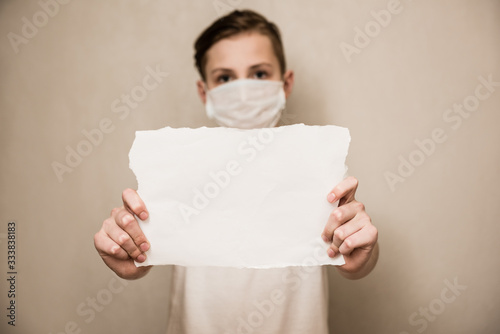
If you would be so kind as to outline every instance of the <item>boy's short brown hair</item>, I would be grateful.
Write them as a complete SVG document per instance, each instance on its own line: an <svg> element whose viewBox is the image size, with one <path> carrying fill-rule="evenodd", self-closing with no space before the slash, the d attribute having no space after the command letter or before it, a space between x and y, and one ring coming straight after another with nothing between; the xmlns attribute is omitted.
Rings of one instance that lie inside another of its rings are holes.
<svg viewBox="0 0 500 334"><path fill-rule="evenodd" d="M206 54L212 45L221 40L243 32L247 32L254 31L269 37L275 54L280 64L281 75L285 74L286 65L283 46L280 33L278 27L273 23L269 21L263 16L251 10L236 10L219 19L203 31L194 44L195 50L195 65L203 80L206 81L205 67L207 62Z"/></svg>

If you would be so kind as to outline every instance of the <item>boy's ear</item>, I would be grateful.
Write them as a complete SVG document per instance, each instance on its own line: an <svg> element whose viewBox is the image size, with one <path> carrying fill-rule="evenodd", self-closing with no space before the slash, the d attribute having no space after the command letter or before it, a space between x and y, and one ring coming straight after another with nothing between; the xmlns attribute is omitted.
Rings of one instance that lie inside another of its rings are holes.
<svg viewBox="0 0 500 334"><path fill-rule="evenodd" d="M292 91L294 83L294 72L291 70L287 70L283 76L284 85L284 89L286 98L288 98Z"/></svg>
<svg viewBox="0 0 500 334"><path fill-rule="evenodd" d="M198 80L196 84L197 84L197 88L198 92L199 95L201 100L202 100L203 104L206 104L206 96L205 85L203 81L202 80Z"/></svg>

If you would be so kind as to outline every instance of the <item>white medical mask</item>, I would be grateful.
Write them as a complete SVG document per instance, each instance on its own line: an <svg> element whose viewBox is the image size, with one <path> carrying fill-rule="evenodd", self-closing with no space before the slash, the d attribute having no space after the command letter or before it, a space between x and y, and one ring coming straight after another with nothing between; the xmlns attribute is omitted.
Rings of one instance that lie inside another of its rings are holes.
<svg viewBox="0 0 500 334"><path fill-rule="evenodd" d="M206 92L206 109L207 115L210 119L214 119L220 126L245 129L270 127L274 127L279 121L281 114L285 107L286 101L285 94L282 81L261 80L253 79L240 79L216 87Z"/></svg>

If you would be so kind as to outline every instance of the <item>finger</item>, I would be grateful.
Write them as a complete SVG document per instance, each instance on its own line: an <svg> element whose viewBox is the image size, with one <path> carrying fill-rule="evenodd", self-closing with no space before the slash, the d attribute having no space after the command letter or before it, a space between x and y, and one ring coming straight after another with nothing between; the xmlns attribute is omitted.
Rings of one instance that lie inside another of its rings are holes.
<svg viewBox="0 0 500 334"><path fill-rule="evenodd" d="M373 246L377 242L378 236L378 232L375 226L371 224L365 225L362 229L346 238L340 247L338 251L344 255L349 255L354 249L361 248Z"/></svg>
<svg viewBox="0 0 500 334"><path fill-rule="evenodd" d="M147 219L148 213L145 204L135 190L128 188L122 192L122 199L125 207L132 213L138 216L142 220Z"/></svg>
<svg viewBox="0 0 500 334"><path fill-rule="evenodd" d="M327 200L331 203L333 203L338 200L342 200L339 202L339 206L345 204L343 203L348 203L354 200L354 196L358 186L358 181L355 177L349 176L333 188L327 196Z"/></svg>
<svg viewBox="0 0 500 334"><path fill-rule="evenodd" d="M125 260L129 259L128 253L124 250L116 243L111 239L109 237L102 229L94 235L94 244L100 255L107 255L121 260Z"/></svg>
<svg viewBox="0 0 500 334"><path fill-rule="evenodd" d="M108 219L103 222L103 228L105 233L117 244L124 250L126 251L129 256L135 259L142 253L134 242L130 235L127 232L117 225L115 221L111 218ZM128 215L131 216L130 213L127 212Z"/></svg>
<svg viewBox="0 0 500 334"><path fill-rule="evenodd" d="M338 249L346 239L355 233L361 230L366 225L371 223L368 215L364 212L360 212L353 218L349 221L339 227L335 230L333 235L332 244Z"/></svg>
<svg viewBox="0 0 500 334"><path fill-rule="evenodd" d="M133 243L143 252L147 251L149 248L149 244L136 219L131 213L123 209L116 212L114 216L115 221L116 225L126 232L132 239Z"/></svg>
<svg viewBox="0 0 500 334"><path fill-rule="evenodd" d="M120 278L127 279L134 279L142 277L153 267L151 266L137 267L130 258L129 261L125 261L114 259L115 258L104 256L103 260L107 266L113 270Z"/></svg>
<svg viewBox="0 0 500 334"><path fill-rule="evenodd" d="M329 216L328 220L323 232L322 237L326 242L331 241L333 237L334 231L338 228L343 224L355 217L358 212L364 211L364 205L359 202L355 201L346 204L337 208L333 210Z"/></svg>
<svg viewBox="0 0 500 334"><path fill-rule="evenodd" d="M332 243L338 248L347 237L363 228L365 225L370 223L370 217L364 211L363 204L355 201L342 206L338 209L344 210L346 212L346 217L348 220L338 227L333 231Z"/></svg>

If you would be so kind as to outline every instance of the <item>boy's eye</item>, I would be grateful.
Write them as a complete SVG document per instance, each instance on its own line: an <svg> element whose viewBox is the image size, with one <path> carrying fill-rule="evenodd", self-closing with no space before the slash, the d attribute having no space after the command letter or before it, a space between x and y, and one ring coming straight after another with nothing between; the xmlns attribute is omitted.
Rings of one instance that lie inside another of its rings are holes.
<svg viewBox="0 0 500 334"><path fill-rule="evenodd" d="M229 81L230 80L230 76L228 75L222 75L217 78L217 83L225 83Z"/></svg>
<svg viewBox="0 0 500 334"><path fill-rule="evenodd" d="M265 79L267 77L267 73L264 71L257 71L255 74L255 78L260 79Z"/></svg>

